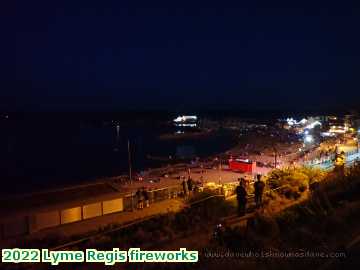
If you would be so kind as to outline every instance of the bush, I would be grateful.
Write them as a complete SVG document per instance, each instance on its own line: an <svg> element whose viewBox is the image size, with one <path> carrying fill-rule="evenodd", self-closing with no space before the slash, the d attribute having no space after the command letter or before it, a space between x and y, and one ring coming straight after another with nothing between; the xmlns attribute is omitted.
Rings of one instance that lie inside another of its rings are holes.
<svg viewBox="0 0 360 270"><path fill-rule="evenodd" d="M317 168L303 167L301 168L301 172L307 176L308 178L309 183L307 184L310 184L315 181L319 181L323 180L326 175L327 175L325 171L322 170Z"/></svg>
<svg viewBox="0 0 360 270"><path fill-rule="evenodd" d="M264 194L271 200L275 200L278 196L276 192L275 194L275 192L271 190L268 192Z"/></svg>
<svg viewBox="0 0 360 270"><path fill-rule="evenodd" d="M287 199L291 199L292 198L292 194L293 192L291 188L290 187L286 187L282 189L281 194L285 196Z"/></svg>
<svg viewBox="0 0 360 270"><path fill-rule="evenodd" d="M267 182L270 188L271 189L275 189L283 185L284 183L284 179L286 179L287 178L289 174L288 174L287 170L275 169L276 170L272 170L268 176Z"/></svg>
<svg viewBox="0 0 360 270"><path fill-rule="evenodd" d="M296 200L300 198L301 196L300 192L298 191L298 187L285 186L285 187L279 190L278 192L287 199L292 200Z"/></svg>
<svg viewBox="0 0 360 270"><path fill-rule="evenodd" d="M268 179L269 188L274 189L284 185L298 186L302 184L308 185L309 177L298 168L292 169L287 168L289 169L278 169L274 170L269 174Z"/></svg>
<svg viewBox="0 0 360 270"><path fill-rule="evenodd" d="M299 169L295 169L291 171L291 173L286 180L287 180L288 183L293 186L308 185L309 181L309 177L300 170Z"/></svg>

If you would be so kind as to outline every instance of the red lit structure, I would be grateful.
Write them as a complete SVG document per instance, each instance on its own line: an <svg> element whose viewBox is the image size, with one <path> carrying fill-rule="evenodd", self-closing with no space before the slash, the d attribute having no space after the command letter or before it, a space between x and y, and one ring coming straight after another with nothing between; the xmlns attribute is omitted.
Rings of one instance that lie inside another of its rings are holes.
<svg viewBox="0 0 360 270"><path fill-rule="evenodd" d="M229 168L234 171L244 172L247 173L251 173L255 172L256 168L256 162L250 161L251 160L237 159L229 159Z"/></svg>

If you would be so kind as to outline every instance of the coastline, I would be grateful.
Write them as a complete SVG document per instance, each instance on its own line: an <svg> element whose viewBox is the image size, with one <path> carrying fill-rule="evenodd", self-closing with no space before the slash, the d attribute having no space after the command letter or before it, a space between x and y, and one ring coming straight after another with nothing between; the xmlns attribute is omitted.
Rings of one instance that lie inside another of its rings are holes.
<svg viewBox="0 0 360 270"><path fill-rule="evenodd" d="M84 186L103 182L110 183L114 183L124 182L128 181L128 173L127 168L118 174L90 177L84 178L71 179L52 181L49 177L49 181L41 185L37 186L33 189L19 190L9 193L7 190L8 197L13 197L22 196L30 194L43 193L50 192L54 190L62 189L66 189L79 186ZM133 170L133 175L138 175L142 172L147 175L152 175L156 177L164 172L164 173L168 170L169 166L176 169L177 168L182 167L185 172L190 165L191 160L194 160L194 157L184 158L175 158L171 160L164 156L155 156L155 159L148 159L147 155L148 162L148 166L144 166L141 170ZM225 150L220 151L216 151L209 155L199 155L203 161L208 160L216 156L221 156L234 146L234 143ZM224 135L213 132L214 137ZM219 144L223 144L221 141ZM233 138L236 137L232 135Z"/></svg>

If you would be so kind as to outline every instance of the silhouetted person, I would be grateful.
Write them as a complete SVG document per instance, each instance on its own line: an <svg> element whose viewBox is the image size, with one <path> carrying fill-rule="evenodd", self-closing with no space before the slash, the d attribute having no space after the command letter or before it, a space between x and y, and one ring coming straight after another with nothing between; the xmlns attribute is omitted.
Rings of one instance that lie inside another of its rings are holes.
<svg viewBox="0 0 360 270"><path fill-rule="evenodd" d="M187 181L187 185L189 193L191 193L193 189L193 182L191 178L189 177Z"/></svg>
<svg viewBox="0 0 360 270"><path fill-rule="evenodd" d="M148 192L145 188L145 186L142 191L142 195L145 203L145 207L149 207L149 196Z"/></svg>
<svg viewBox="0 0 360 270"><path fill-rule="evenodd" d="M238 205L238 215L241 216L245 215L246 211L247 197L247 193L243 183L240 180L240 182L236 189L236 193Z"/></svg>
<svg viewBox="0 0 360 270"><path fill-rule="evenodd" d="M137 208L139 209L143 209L143 195L141 190L139 188L136 193L137 201Z"/></svg>
<svg viewBox="0 0 360 270"><path fill-rule="evenodd" d="M183 192L185 197L187 197L188 193L188 185L185 179L183 179L182 184Z"/></svg>
<svg viewBox="0 0 360 270"><path fill-rule="evenodd" d="M249 184L249 180L245 178L241 177L243 178L238 178L238 180L240 183L240 185L242 185L246 188L248 188Z"/></svg>
<svg viewBox="0 0 360 270"><path fill-rule="evenodd" d="M259 173L257 176L257 180L254 184L255 201L256 207L257 208L259 208L262 204L262 200L263 192L265 187L265 183L262 181L261 180L261 176Z"/></svg>

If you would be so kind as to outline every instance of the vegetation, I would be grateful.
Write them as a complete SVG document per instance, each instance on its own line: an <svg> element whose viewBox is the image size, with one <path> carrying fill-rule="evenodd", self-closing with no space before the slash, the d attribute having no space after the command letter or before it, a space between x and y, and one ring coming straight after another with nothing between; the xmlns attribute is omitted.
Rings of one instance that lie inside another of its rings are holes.
<svg viewBox="0 0 360 270"><path fill-rule="evenodd" d="M259 214L249 221L246 229L239 227L225 230L222 238L213 248L225 247L231 250L248 249L253 250L314 250L326 252L343 251L344 247L349 242L359 233L360 211L360 166L356 166L347 170L345 176L330 173L319 183L319 188L310 193L308 200L303 201L275 215ZM315 268L326 261L316 258L298 261L294 259L282 260L276 259L258 260L244 259L242 266L249 269L262 267L278 269L302 269L306 267ZM277 170L270 175L269 179L275 185L279 186L294 183L300 186L304 182L308 184L311 178L318 180L322 175L315 171L306 169L291 169L283 171Z"/></svg>
<svg viewBox="0 0 360 270"><path fill-rule="evenodd" d="M325 172L319 169L310 168L304 167L293 167L295 168L277 169L273 170L267 177L267 182L270 189L274 189L278 193L288 199L292 199L296 200L300 198L302 193L306 191L313 182L318 181L322 181L326 176Z"/></svg>
<svg viewBox="0 0 360 270"><path fill-rule="evenodd" d="M305 167L293 167L295 168L277 169L273 170L268 176L268 180L267 181L271 189L275 189L285 185L294 186L300 187L298 186L306 187L315 181L319 181L323 180L326 174L323 170Z"/></svg>

